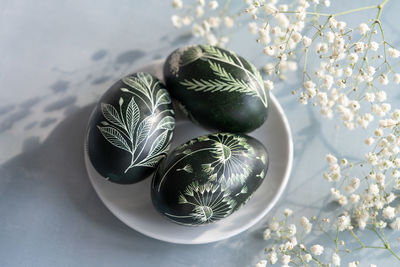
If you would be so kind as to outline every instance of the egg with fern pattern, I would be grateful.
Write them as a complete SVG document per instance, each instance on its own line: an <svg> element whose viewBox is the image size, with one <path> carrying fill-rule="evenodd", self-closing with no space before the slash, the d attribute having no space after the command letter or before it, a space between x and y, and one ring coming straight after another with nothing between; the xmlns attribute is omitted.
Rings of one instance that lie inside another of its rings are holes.
<svg viewBox="0 0 400 267"><path fill-rule="evenodd" d="M207 128L222 131L240 133L250 132L261 126L267 120L269 105L269 92L264 86L263 78L255 66L247 60L231 51L208 45L196 45L192 46L181 47L170 54L165 63L163 68L165 83L172 97L178 101L179 105L188 116L195 122Z"/></svg>

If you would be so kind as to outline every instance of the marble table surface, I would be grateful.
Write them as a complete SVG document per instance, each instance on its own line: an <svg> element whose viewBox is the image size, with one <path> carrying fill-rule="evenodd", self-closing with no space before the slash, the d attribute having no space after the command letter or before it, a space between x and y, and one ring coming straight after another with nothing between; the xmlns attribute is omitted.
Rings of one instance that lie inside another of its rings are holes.
<svg viewBox="0 0 400 267"><path fill-rule="evenodd" d="M321 178L326 166L324 155L329 152L348 157L361 157L364 148L360 139L367 134L363 131L348 132L338 121L320 120L316 109L311 106L300 106L289 92L300 86L301 80L299 72L287 81L278 85L274 93L288 116L294 139L294 164L288 187L274 210L251 229L228 240L202 245L181 245L166 243L149 238L129 228L110 213L97 196L87 177L82 153L83 139L88 116L93 104L112 83L120 77L153 60L162 58L181 45L201 41L191 37L189 29L175 30L169 21L173 11L168 1L146 0L137 1L119 0L78 1L58 0L2 0L0 4L0 203L0 266L252 266L263 257L266 243L261 236L269 218L281 212L284 207L290 207L297 214L308 216L330 211L332 207L321 206L329 200L328 192L330 185ZM261 67L262 60L254 42L241 30L234 34L234 41L229 47ZM391 1L390 8L385 9L383 19L387 37L395 45L399 45L400 1ZM372 262L382 266L394 266L387 254L368 251L361 253L359 258L363 264ZM352 1L334 0L340 2L339 7L372 4L377 1ZM355 20L359 15L345 17L350 21ZM390 238L397 238L394 233Z"/></svg>

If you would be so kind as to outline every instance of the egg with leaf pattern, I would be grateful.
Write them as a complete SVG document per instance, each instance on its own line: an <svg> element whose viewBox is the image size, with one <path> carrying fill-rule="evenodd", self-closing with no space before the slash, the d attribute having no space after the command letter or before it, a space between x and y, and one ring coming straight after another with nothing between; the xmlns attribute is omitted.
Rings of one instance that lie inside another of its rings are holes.
<svg viewBox="0 0 400 267"><path fill-rule="evenodd" d="M86 151L89 161L100 175L109 181L121 184L131 184L142 180L147 177L154 171L158 164L167 154L175 125L174 112L172 108L170 96L164 85L155 77L147 73L140 72L125 77L115 83L101 98L95 107L89 119L86 141Z"/></svg>
<svg viewBox="0 0 400 267"><path fill-rule="evenodd" d="M179 48L170 54L164 65L164 79L171 96L179 102L182 109L195 122L205 127L222 131L243 133L252 131L262 125L267 118L269 106L269 92L264 86L263 78L255 66L245 59L230 51L209 45L198 45Z"/></svg>
<svg viewBox="0 0 400 267"><path fill-rule="evenodd" d="M267 150L259 141L246 135L230 133L215 133L193 139L179 146L166 157L160 164L153 178L151 188L152 200L156 210L169 219L179 224L188 225L205 225L221 219L227 217L246 203L263 181L268 169L269 160Z"/></svg>

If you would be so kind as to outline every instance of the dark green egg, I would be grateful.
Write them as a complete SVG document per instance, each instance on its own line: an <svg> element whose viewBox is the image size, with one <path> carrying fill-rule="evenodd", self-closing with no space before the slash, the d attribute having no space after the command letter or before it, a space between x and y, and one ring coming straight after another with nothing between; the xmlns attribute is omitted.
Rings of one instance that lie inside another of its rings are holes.
<svg viewBox="0 0 400 267"><path fill-rule="evenodd" d="M137 182L144 179L154 171L158 164L167 154L175 125L174 112L172 108L170 96L164 85L155 77L146 73L140 72L125 77L118 81L103 95L93 111L89 120L86 147L90 162L99 174L109 181L121 184L128 184Z"/></svg>
<svg viewBox="0 0 400 267"><path fill-rule="evenodd" d="M201 225L208 224L228 216L245 204L262 182L267 172L269 160L266 149L258 140L245 135L229 133L215 133L193 139L179 146L164 159L158 168L153 178L151 192L153 204L158 211L169 219L177 223L185 225Z"/></svg>
<svg viewBox="0 0 400 267"><path fill-rule="evenodd" d="M185 111L193 121L205 127L221 131L241 133L252 131L261 126L267 118L269 103L269 92L264 86L263 79L256 67L248 61L233 52L209 45L198 45L179 48L169 55L164 65L164 78L168 89L172 97L180 102Z"/></svg>

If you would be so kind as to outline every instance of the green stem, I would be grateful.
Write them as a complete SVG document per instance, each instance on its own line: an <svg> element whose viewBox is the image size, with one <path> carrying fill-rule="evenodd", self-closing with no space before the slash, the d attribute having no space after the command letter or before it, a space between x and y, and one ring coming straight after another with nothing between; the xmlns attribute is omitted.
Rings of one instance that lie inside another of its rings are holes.
<svg viewBox="0 0 400 267"><path fill-rule="evenodd" d="M219 14L220 17L221 15L221 17L225 14L229 7L231 2L231 0L226 0L226 1L223 8Z"/></svg>
<svg viewBox="0 0 400 267"><path fill-rule="evenodd" d="M349 10L342 12L334 14L332 15L334 16L338 16L352 13L361 11L371 9L377 8L380 6L374 5L370 5L372 6L367 6L354 9ZM382 5L383 4L384 6L383 2L382 4L379 5ZM387 1L389 0L384 0Z"/></svg>
<svg viewBox="0 0 400 267"><path fill-rule="evenodd" d="M352 235L360 244L362 248L365 248L366 246L358 237L354 232L352 229L351 231L350 231Z"/></svg>
<svg viewBox="0 0 400 267"><path fill-rule="evenodd" d="M306 12L304 13L308 15L325 16L327 17L332 16L339 16L353 13L365 10L367 10L381 7L381 8L390 0L386 0L379 5L374 5L368 6L352 9L345 11L337 13L332 14L328 13L310 12ZM280 13L292 13L297 14L295 13L300 13L300 11L277 11Z"/></svg>

